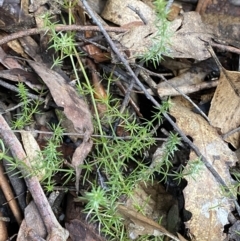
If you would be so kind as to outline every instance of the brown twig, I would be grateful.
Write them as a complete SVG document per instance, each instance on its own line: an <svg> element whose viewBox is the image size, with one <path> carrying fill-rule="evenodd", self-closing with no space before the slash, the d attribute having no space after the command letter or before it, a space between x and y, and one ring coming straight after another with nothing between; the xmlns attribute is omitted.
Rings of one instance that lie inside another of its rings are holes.
<svg viewBox="0 0 240 241"><path fill-rule="evenodd" d="M209 4L210 5L212 2L212 0L199 0L196 8L195 11L199 13L200 14L204 14Z"/></svg>
<svg viewBox="0 0 240 241"><path fill-rule="evenodd" d="M20 225L22 221L22 217L21 212L13 193L10 185L4 173L4 169L3 168L2 163L0 163L0 184L1 190L2 190L10 208L18 224L19 225Z"/></svg>
<svg viewBox="0 0 240 241"><path fill-rule="evenodd" d="M8 240L8 234L6 222L2 220L3 216L2 212L0 210L0 232L1 230L0 235L0 240Z"/></svg>
<svg viewBox="0 0 240 241"><path fill-rule="evenodd" d="M222 137L225 141L227 138L235 133L240 131L240 127L238 127L228 132L223 135L222 136Z"/></svg>
<svg viewBox="0 0 240 241"><path fill-rule="evenodd" d="M15 86L6 82L1 79L0 80L0 86L2 86L10 90L18 93L21 92L18 90L20 89ZM29 93L27 93L27 96L30 98L34 100L38 100L43 102L46 100L42 98L37 95Z"/></svg>
<svg viewBox="0 0 240 241"><path fill-rule="evenodd" d="M47 28L34 28L21 31L9 35L5 37L0 40L0 45L1 45L10 41L26 36L34 35L46 32L47 32L51 29L46 27ZM95 26L88 26L70 25L66 26L64 25L60 25L62 26L57 26L53 29L57 32L64 31L100 31L99 27ZM121 33L128 31L128 29L119 27L110 27L106 26L106 31L112 32L116 32Z"/></svg>
<svg viewBox="0 0 240 241"><path fill-rule="evenodd" d="M125 136L119 137L121 136L104 135L98 135L94 134L90 136L94 138L105 138L121 140L130 140L136 137L133 136ZM55 132L47 131L32 130L28 132L42 134L47 135L53 135L54 133ZM65 132L61 134L63 135L61 136L73 136L84 137L84 134L69 132ZM164 141L167 139L165 138L158 138L154 137L152 138L156 141ZM14 130L11 132L16 133L27 132L26 130ZM9 130L1 129L0 130L2 131L9 132Z"/></svg>
<svg viewBox="0 0 240 241"><path fill-rule="evenodd" d="M156 107L160 108L161 106L148 92L141 82L137 77L131 68L127 60L123 57L118 49L102 25L95 16L95 15L92 10L88 4L86 0L82 0L83 5L85 6L86 10L93 20L99 27L101 31L105 37L110 46L132 77L143 91L146 96ZM176 131L181 137L184 142L186 142L201 160L212 174L217 182L231 194L231 198L233 198L235 205L239 215L240 215L240 208L236 200L236 198L232 193L232 191L228 188L226 183L210 163L201 153L198 147L195 145L193 143L182 131L171 118L167 113L164 113L163 115L173 127Z"/></svg>
<svg viewBox="0 0 240 241"><path fill-rule="evenodd" d="M240 54L240 49L230 46L222 45L223 44L219 44L212 42L209 44L213 47L217 47L217 48L222 50L225 51L234 53L239 54Z"/></svg>
<svg viewBox="0 0 240 241"><path fill-rule="evenodd" d="M68 231L63 228L58 222L50 206L46 197L38 180L36 176L28 177L25 169L19 167L22 173L25 178L26 184L31 194L41 216L47 230L48 234L47 241L54 241L56 240L60 241L66 241L69 235ZM22 160L29 168L30 166L29 161L19 141L10 128L5 120L1 114L0 116L0 134L6 146L11 150L12 156L18 160Z"/></svg>

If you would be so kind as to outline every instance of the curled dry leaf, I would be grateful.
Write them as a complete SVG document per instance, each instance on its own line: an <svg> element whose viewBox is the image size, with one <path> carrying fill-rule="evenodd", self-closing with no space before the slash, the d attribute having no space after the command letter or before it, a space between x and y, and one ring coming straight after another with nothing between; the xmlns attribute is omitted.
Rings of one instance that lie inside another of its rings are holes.
<svg viewBox="0 0 240 241"><path fill-rule="evenodd" d="M186 176L188 184L184 190L185 202L185 209L192 213L192 217L186 224L190 230L190 232L198 241L209 240L224 240L225 236L223 232L225 226L228 222L228 213L232 211L234 206L233 201L223 194L221 187L214 177L204 165L194 177ZM170 110L170 114L175 117L178 125L186 135L191 137L193 139L193 143L197 146L202 154L209 162L218 173L227 185L231 185L231 178L229 172L229 167L235 164L237 160L235 153L230 150L227 145L218 134L216 130L211 126L199 115L191 111L188 104L183 98L178 97L172 100L173 104ZM187 168L197 157L193 151L190 152L190 160L185 168Z"/></svg>
<svg viewBox="0 0 240 241"><path fill-rule="evenodd" d="M222 68L222 69L218 85L211 103L209 114L209 118L212 125L220 129L221 133L224 134L240 126L240 118L239 120L240 113L240 72L228 71ZM236 149L240 147L239 141L240 133L236 132L225 139L233 145Z"/></svg>
<svg viewBox="0 0 240 241"><path fill-rule="evenodd" d="M66 117L72 122L76 132L84 135L82 144L76 149L72 159L72 164L76 171L76 188L78 192L78 188L81 170L79 166L83 163L84 159L86 158L92 147L92 142L90 138L93 132L93 127L91 118L91 114L85 101L81 99L73 87L67 84L61 75L54 71L48 68L44 65L33 61L27 60L30 65L42 79L49 89L54 100L58 106L63 108L63 111Z"/></svg>

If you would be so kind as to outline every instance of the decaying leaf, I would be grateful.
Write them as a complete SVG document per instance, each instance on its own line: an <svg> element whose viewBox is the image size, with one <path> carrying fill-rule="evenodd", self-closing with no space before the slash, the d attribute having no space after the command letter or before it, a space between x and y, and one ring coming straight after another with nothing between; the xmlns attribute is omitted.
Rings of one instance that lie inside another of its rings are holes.
<svg viewBox="0 0 240 241"><path fill-rule="evenodd" d="M212 125L220 129L221 133L224 134L240 126L240 121L240 89L240 72L228 71L222 68L222 69L218 85L211 103L209 114L209 118ZM225 139L233 145L236 149L240 147L240 141L239 143L240 133L236 132Z"/></svg>
<svg viewBox="0 0 240 241"><path fill-rule="evenodd" d="M199 14L195 12L187 12L182 15L182 19L178 18L173 21L169 24L168 30L171 35L169 39L169 43L166 43L169 53L172 58L192 58L198 60L203 60L211 57L205 46L205 41L209 41L213 36L211 30L206 27L204 23L203 23ZM156 38L157 30L155 19L156 19L156 15L154 12L149 22L145 25L140 26L136 26L130 29L127 33L119 35L114 34L112 37L121 43L124 49L128 49L130 52L130 57L134 57L143 55L147 51L152 47L153 43L153 39ZM147 19L149 19L149 16L143 16ZM160 25L160 22L157 24Z"/></svg>
<svg viewBox="0 0 240 241"><path fill-rule="evenodd" d="M85 220L73 219L74 220L70 220L69 223L66 223L66 228L68 229L72 241L80 241L78 240L85 241L104 241L108 240L100 236L99 231L94 229L92 224L90 224L86 221Z"/></svg>
<svg viewBox="0 0 240 241"><path fill-rule="evenodd" d="M215 14L203 14L202 17L203 22L212 29L213 32L215 37L214 39L220 40L224 42L234 46L238 48L240 48L240 42L239 38L240 34L240 30L239 13L237 17L231 16L224 14L217 14L215 11ZM236 6L235 9L237 8Z"/></svg>
<svg viewBox="0 0 240 241"><path fill-rule="evenodd" d="M128 208L133 209L137 206L141 208L141 212L147 217L152 219L152 220L157 222L160 218L161 220L161 224L165 227L167 227L167 214L171 207L177 203L177 200L170 194L165 190L164 186L158 183L159 182L154 182L153 184L149 183L139 183L135 188L131 197L126 201L125 206Z"/></svg>
<svg viewBox="0 0 240 241"><path fill-rule="evenodd" d="M224 240L225 235L223 234L224 227L228 222L228 213L233 210L233 203L229 198L222 193L221 188L213 176L204 165L194 180L191 176L186 176L188 183L187 187L184 189L185 203L185 209L192 213L192 218L186 224L190 230L190 232L198 241L209 240ZM183 99L184 98L176 98L172 100L173 104L170 111L170 114L175 117L178 125L186 135L191 136L193 142L199 149L202 154L210 163L222 178L227 185L231 185L231 179L228 168L235 164L237 160L235 153L230 150L225 142L220 137L215 129L211 126L199 115L191 111L191 110ZM197 158L194 152L191 150L189 164L195 159Z"/></svg>
<svg viewBox="0 0 240 241"><path fill-rule="evenodd" d="M47 171L42 168L43 157L39 146L32 133L28 131L25 132L21 132L21 134L23 146L28 157L32 168L32 172L37 176L39 181L41 181Z"/></svg>
<svg viewBox="0 0 240 241"><path fill-rule="evenodd" d="M77 192L79 187L79 182L81 170L79 166L84 160L87 156L90 151L92 146L92 142L90 139L90 137L93 132L93 127L91 118L91 114L86 103L79 96L73 87L67 84L61 75L54 71L48 68L44 65L33 61L27 60L30 65L35 71L42 79L49 89L54 100L58 106L63 108L63 111L65 115L73 124L76 132L84 135L82 144L76 149L72 159L72 164L76 171L76 186Z"/></svg>
<svg viewBox="0 0 240 241"><path fill-rule="evenodd" d="M34 25L34 19L28 14L24 14L24 13L16 3L9 1L1 1L0 10L0 29L3 30L10 32L15 32L35 26Z"/></svg>
<svg viewBox="0 0 240 241"><path fill-rule="evenodd" d="M212 38L212 34L211 30L207 28L205 24L202 22L201 17L198 13L194 12L187 12L183 14L183 19L181 25L174 33L170 40L170 56L176 58L192 58L198 60L203 60L211 57L205 46L205 41L209 42L208 41ZM171 27L177 19L169 26Z"/></svg>
<svg viewBox="0 0 240 241"><path fill-rule="evenodd" d="M42 240L40 239L41 237L44 241L47 236L47 231L42 220L38 210L34 202L33 201L29 203L29 205L25 208L24 212L24 216L25 218L21 224L18 234L17 241L29 241L33 240L33 237L38 238L37 240Z"/></svg>
<svg viewBox="0 0 240 241"><path fill-rule="evenodd" d="M218 68L215 63L212 59L209 59L202 61L199 63L194 64L188 69L177 76L173 78L168 80L168 82L162 82L157 85L157 89L159 96L163 97L164 96L172 96L179 95L181 94L171 87L176 87L185 93L191 93L191 87L195 87L195 91L195 92L199 90L196 86L199 84L204 82L204 84L201 85L209 86L209 89L213 87L211 82L205 82L204 81L206 76L212 72L213 71L217 72Z"/></svg>
<svg viewBox="0 0 240 241"><path fill-rule="evenodd" d="M133 210L132 214L136 214L135 219L131 216L126 217L124 214L124 210L120 207L119 211L125 218L125 224L131 239L135 239L139 236L146 234L149 235L153 235L154 231L153 223L157 224L158 221L161 220L161 226L166 232L165 228L167 228L169 233L176 236L179 226L180 222L178 206L177 200L170 194L166 191L163 185L157 182L151 183L144 183L140 182L135 188L132 195L126 202L124 208L129 210L130 212ZM137 208L145 216L138 216ZM160 235L161 237L165 233L159 233L155 232L156 236ZM174 209L175 206L178 209ZM129 219L131 220L129 223ZM140 220L137 219L140 218Z"/></svg>
<svg viewBox="0 0 240 241"><path fill-rule="evenodd" d="M179 239L170 233L163 227L151 219L132 209L127 208L122 205L118 205L117 209L120 215L122 215L127 223L130 238L132 239L136 239L139 235L144 235L146 234L156 236L160 236L164 235L170 237L172 240L179 241Z"/></svg>
<svg viewBox="0 0 240 241"><path fill-rule="evenodd" d="M142 20L137 13L132 10L129 6L135 9L137 9L146 20L147 22L151 22L154 21L155 17L155 13L153 9L141 1L135 0L124 0L126 1L118 0L108 0L103 11L101 15L103 18L116 24L121 26L124 25L137 21L142 22Z"/></svg>
<svg viewBox="0 0 240 241"><path fill-rule="evenodd" d="M8 69L15 68L23 69L22 68L22 66L18 63L16 59L8 57L7 56L7 55L1 46L0 49L0 61L2 65Z"/></svg>

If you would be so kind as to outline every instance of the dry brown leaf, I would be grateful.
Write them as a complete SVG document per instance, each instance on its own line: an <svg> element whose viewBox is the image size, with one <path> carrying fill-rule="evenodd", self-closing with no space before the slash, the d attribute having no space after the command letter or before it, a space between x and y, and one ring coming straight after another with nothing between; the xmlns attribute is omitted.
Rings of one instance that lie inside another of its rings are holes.
<svg viewBox="0 0 240 241"><path fill-rule="evenodd" d="M87 64L91 70L92 78L92 83L94 87L94 96L97 101L96 104L98 111L99 116L102 117L106 114L107 110L107 106L108 105L104 104L104 100L107 100L108 96L106 91L97 73L97 67L95 63L90 59L87 59Z"/></svg>
<svg viewBox="0 0 240 241"><path fill-rule="evenodd" d="M166 192L165 188L160 184L156 182L152 183L154 184L148 183L139 183L135 188L131 197L126 201L125 206L130 209L134 209L136 205L139 207L141 207L141 211L146 215L146 217L150 218L154 221L158 221L161 217L161 224L165 227L167 227L167 214L169 210L176 202L175 198L173 198L173 196Z"/></svg>
<svg viewBox="0 0 240 241"><path fill-rule="evenodd" d="M129 50L129 57L133 58L149 50L149 46L151 45L151 38L148 37L156 33L156 28L154 24L153 24L156 18L156 14L153 9L144 3L140 1L134 0L121 1L121 0L115 1L117 0L109 0L105 7L105 8L101 16L106 19L116 24L121 25L125 25L129 26L130 30L126 34L122 35L112 34L111 35L114 39L120 42L124 49ZM138 22L143 23L142 21L136 13L127 6L129 5L140 10L141 14L146 20L148 24L144 25L136 26ZM131 23L135 23L134 24L130 29Z"/></svg>
<svg viewBox="0 0 240 241"><path fill-rule="evenodd" d="M34 26L34 22L33 17L28 14L24 14L24 12L19 8L18 3L11 1L1 1L0 12L0 29L9 32L17 32L21 30L30 28Z"/></svg>
<svg viewBox="0 0 240 241"><path fill-rule="evenodd" d="M204 23L203 23L199 14L195 12L187 12L182 15L182 19L178 18L171 22L168 29L170 33L173 33L169 40L169 46L165 46L169 49L169 53L172 58L192 58L198 60L203 60L211 57L205 46L205 41L209 42L213 35L210 29L208 30ZM156 18L156 14L154 13L151 21L150 21L145 25L132 28L126 33L120 35L112 34L113 38L120 42L124 49L128 49L130 53L129 57L134 57L143 55L147 51L152 47L153 43L152 39L156 38L157 31L156 24L153 20Z"/></svg>
<svg viewBox="0 0 240 241"><path fill-rule="evenodd" d="M33 38L29 36L25 36L25 37L19 39L20 42L23 48L25 53L35 61L40 62L42 62L42 59L39 53L39 49L40 47ZM41 38L41 42L42 44L42 40ZM22 56L24 57L23 54Z"/></svg>
<svg viewBox="0 0 240 241"><path fill-rule="evenodd" d="M132 10L127 6L130 6L138 10L147 21L148 22L153 22L155 18L155 14L153 9L144 3L140 1L136 0L124 0L126 1L118 0L108 0L103 11L101 15L103 18L116 24L121 26L124 25L128 24L132 22L136 22L137 21L142 22L142 19Z"/></svg>
<svg viewBox="0 0 240 241"><path fill-rule="evenodd" d="M202 61L199 63L194 64L187 70L183 72L177 76L173 78L168 80L168 82L161 82L161 83L157 85L157 89L159 96L163 97L164 96L171 96L180 95L180 93L178 92L173 88L170 86L176 87L185 93L190 93L191 87L195 88L195 92L199 90L198 87L197 89L198 84L203 83L203 86L210 86L209 88L213 87L211 83L212 82L204 82L205 77L213 71L217 71L218 69L216 66L215 62L214 62L210 59L211 60L206 60Z"/></svg>
<svg viewBox="0 0 240 241"><path fill-rule="evenodd" d="M7 55L3 49L2 48L1 46L0 49L0 63L8 69L17 68L22 69L22 66L18 63L16 59L7 57Z"/></svg>
<svg viewBox="0 0 240 241"><path fill-rule="evenodd" d="M173 3L170 8L169 11L168 16L167 14L167 19L170 21L172 21L176 19L179 15L182 9L182 7L180 3L174 2Z"/></svg>
<svg viewBox="0 0 240 241"><path fill-rule="evenodd" d="M22 131L21 134L23 146L31 164L32 169L33 167L33 172L37 177L40 182L44 176L46 172L46 170L42 168L43 157L39 146L32 133L28 131Z"/></svg>
<svg viewBox="0 0 240 241"><path fill-rule="evenodd" d="M209 114L209 118L212 125L220 129L221 133L224 134L240 126L240 94L239 96L240 90L240 84L239 86L240 78L240 72L229 71L222 69L218 85L211 103ZM225 139L233 145L236 149L240 147L240 141L239 143L240 133L236 132Z"/></svg>
<svg viewBox="0 0 240 241"><path fill-rule="evenodd" d="M25 53L23 48L20 44L18 40L12 40L14 41L9 41L7 44L9 47L21 56L25 58L27 58L27 55Z"/></svg>
<svg viewBox="0 0 240 241"><path fill-rule="evenodd" d="M79 167L87 156L90 151L92 147L92 142L90 138L93 132L93 127L92 123L91 114L86 103L79 96L73 87L66 83L62 76L56 72L48 68L44 65L33 61L27 60L30 65L35 71L42 79L49 89L54 100L58 106L63 108L63 111L65 115L73 124L76 132L84 135L82 144L75 150L72 160L72 164L76 171L76 188L78 192L81 168Z"/></svg>
<svg viewBox="0 0 240 241"><path fill-rule="evenodd" d="M15 195L9 182L5 174L5 171L3 167L2 163L0 163L0 180L1 196L4 195L6 201L7 201L13 215L18 224L20 225L22 221L22 216L21 211L17 202L15 198Z"/></svg>
<svg viewBox="0 0 240 241"><path fill-rule="evenodd" d="M239 38L240 34L240 17L229 16L225 14L203 14L202 17L203 22L213 31L214 35L214 39L220 40L224 42L234 46L238 48L240 48L240 42Z"/></svg>
<svg viewBox="0 0 240 241"><path fill-rule="evenodd" d="M99 231L100 230L94 230L94 229L91 224L88 223L83 220L73 219L74 220L70 220L69 223L66 223L66 227L70 234L71 240L74 241L80 241L78 240L85 241L105 241L107 240L100 236Z"/></svg>
<svg viewBox="0 0 240 241"><path fill-rule="evenodd" d="M233 210L233 202L221 192L221 188L213 176L204 165L201 171L195 178L195 180L189 176L185 176L188 182L188 186L184 189L185 203L185 209L192 213L192 218L186 224L189 229L191 234L199 241L205 241L209 240L214 241L219 241L224 240L225 236L223 232L224 227L228 222L228 213ZM177 125L181 128L184 133L192 138L194 143L199 149L202 154L209 162L227 184L231 184L231 179L228 168L235 164L237 160L235 153L230 150L225 142L219 136L216 130L211 126L199 115L191 111L191 110L182 98L176 98L172 100L173 105L170 110L170 114L176 118ZM197 158L196 154L191 150L190 156L190 160L188 163Z"/></svg>
<svg viewBox="0 0 240 241"><path fill-rule="evenodd" d="M187 12L183 14L183 19L180 28L176 30L176 31L170 39L170 56L174 58L192 58L198 60L203 60L211 57L208 51L205 46L205 41L209 42L212 37L212 33L201 20L201 16L195 12ZM171 23L172 23L179 20L177 19ZM170 26L170 32L171 30L171 24Z"/></svg>
<svg viewBox="0 0 240 241"><path fill-rule="evenodd" d="M24 216L25 218L21 224L18 234L17 241L29 241L33 240L31 235L30 237L29 234L29 233L34 232L35 236L36 234L38 238L37 240L42 240L40 239L41 237L43 241L47 236L47 232L38 210L34 202L33 201L25 208L24 212Z"/></svg>
<svg viewBox="0 0 240 241"><path fill-rule="evenodd" d="M147 235L160 236L164 235L169 237L173 240L178 241L180 240L169 232L163 227L149 218L132 209L126 208L126 207L122 205L118 205L117 209L119 213L119 214L123 216L127 224L128 229L130 238L133 239L137 238L138 235Z"/></svg>
<svg viewBox="0 0 240 241"><path fill-rule="evenodd" d="M15 68L7 70L2 70L0 73L0 78L3 78L11 81L18 82L23 82L29 87L32 89L37 90L35 89L42 90L43 90L43 84L38 80L38 76L34 73L28 72L22 69L18 68Z"/></svg>
<svg viewBox="0 0 240 241"><path fill-rule="evenodd" d="M28 0L21 0L21 10L24 14L28 14L28 10L29 2Z"/></svg>

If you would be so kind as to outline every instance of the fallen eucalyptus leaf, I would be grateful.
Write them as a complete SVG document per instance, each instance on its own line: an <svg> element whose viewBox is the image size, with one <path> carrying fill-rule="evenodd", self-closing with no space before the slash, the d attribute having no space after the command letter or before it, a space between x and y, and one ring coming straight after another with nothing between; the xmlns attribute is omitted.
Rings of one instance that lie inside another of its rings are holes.
<svg viewBox="0 0 240 241"><path fill-rule="evenodd" d="M40 182L43 178L46 172L47 171L43 168L41 167L45 164L41 163L43 162L43 157L39 146L32 133L28 131L24 131L26 132L21 132L22 141L24 149L29 159L30 165L31 163L32 170L29 171L36 176Z"/></svg>
<svg viewBox="0 0 240 241"><path fill-rule="evenodd" d="M222 68L221 74L219 79L219 83L213 97L209 113L209 118L213 126L219 128L222 134L225 134L230 131L235 129L235 128L239 127L240 123L240 117L239 119L240 113L240 84L239 86L240 78L240 72L228 71ZM236 132L225 139L230 143L237 149L240 147L239 141L240 137L240 132Z"/></svg>
<svg viewBox="0 0 240 241"><path fill-rule="evenodd" d="M215 178L204 165L198 172L196 170L194 176L188 175L184 177L188 182L188 184L183 191L185 198L185 209L192 213L192 218L185 225L190 229L190 233L199 241L208 240L224 240L226 235L223 233L224 227L228 222L228 213L234 209L233 201L228 198L226 193L224 194L220 185ZM231 185L231 178L229 172L229 167L234 165L237 160L235 153L230 150L228 146L219 135L215 128L211 126L199 115L191 111L191 106L181 97L172 99L173 105L170 110L170 114L176 118L176 122L179 127L185 134L193 139L193 143L197 146L201 153L209 162L221 177L227 185ZM191 150L190 154L190 158L186 167L185 168L192 164L197 157L195 153Z"/></svg>
<svg viewBox="0 0 240 241"><path fill-rule="evenodd" d="M90 138L93 132L93 126L90 112L88 107L84 100L79 96L73 87L66 83L64 79L61 75L54 71L48 68L44 65L33 61L27 60L29 64L42 79L49 89L54 100L58 106L63 108L63 111L65 115L73 124L75 131L83 135L83 141L81 145L75 150L72 160L72 164L75 169L76 173L76 188L78 193L79 186L79 182L81 171L80 166L91 150L93 142Z"/></svg>

